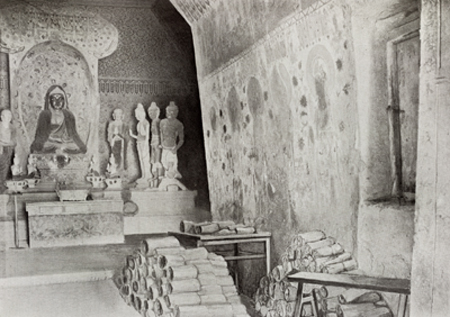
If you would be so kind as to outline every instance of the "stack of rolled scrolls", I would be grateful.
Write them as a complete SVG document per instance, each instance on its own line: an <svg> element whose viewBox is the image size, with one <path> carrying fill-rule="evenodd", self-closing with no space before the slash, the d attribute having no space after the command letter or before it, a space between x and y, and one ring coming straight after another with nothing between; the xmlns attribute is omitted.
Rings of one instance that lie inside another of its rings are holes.
<svg viewBox="0 0 450 317"><path fill-rule="evenodd" d="M287 274L294 271L322 272L327 273L338 273L357 269L357 262L353 258L351 253L345 251L341 244L337 243L334 238L326 236L324 232L318 230L310 232L301 233L294 236L281 258L281 263L274 268L269 275L261 278L259 287L254 296L255 308L263 317L270 316L275 316L288 317L293 316L297 292L297 284L287 281ZM317 298L326 298L327 293L325 288L311 290L311 293L316 291Z"/></svg>
<svg viewBox="0 0 450 317"><path fill-rule="evenodd" d="M139 248L132 254L126 257L125 265L116 273L114 280L121 296L127 304L133 307L144 317L208 317L213 316L236 317L249 317L245 307L242 303L223 257L209 252L204 248L186 249L180 245L178 240L173 237L143 239Z"/></svg>

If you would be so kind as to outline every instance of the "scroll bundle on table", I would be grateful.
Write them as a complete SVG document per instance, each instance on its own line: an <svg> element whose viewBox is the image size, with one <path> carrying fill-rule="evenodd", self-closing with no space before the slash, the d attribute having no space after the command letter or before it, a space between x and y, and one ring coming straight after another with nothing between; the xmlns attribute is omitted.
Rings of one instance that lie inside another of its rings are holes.
<svg viewBox="0 0 450 317"><path fill-rule="evenodd" d="M222 235L245 234L251 234L256 232L256 229L252 226L241 224L237 224L232 221L220 221L208 222L196 223L191 221L183 220L180 224L180 231L185 233L198 234L213 234Z"/></svg>
<svg viewBox="0 0 450 317"><path fill-rule="evenodd" d="M342 245L335 241L334 237L328 237L321 231L317 230L300 234L294 237L284 253L281 257L281 264L284 271L289 272L293 270L313 272L334 273L340 273L346 271L351 271L357 269L357 263L351 253L345 251Z"/></svg>
<svg viewBox="0 0 450 317"><path fill-rule="evenodd" d="M114 279L120 294L127 304L134 307L143 317L192 317L212 316L237 317L248 317L247 310L241 302L232 278L229 273L224 257L209 252L204 248L184 249L175 237L156 238L145 239L138 250L126 257L125 264L117 273Z"/></svg>

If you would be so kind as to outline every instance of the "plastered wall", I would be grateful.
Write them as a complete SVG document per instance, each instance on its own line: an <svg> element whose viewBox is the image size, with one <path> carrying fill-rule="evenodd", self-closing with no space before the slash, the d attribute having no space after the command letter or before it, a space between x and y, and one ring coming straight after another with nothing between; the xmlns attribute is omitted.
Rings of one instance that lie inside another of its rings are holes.
<svg viewBox="0 0 450 317"><path fill-rule="evenodd" d="M199 79L212 213L215 218L231 219L263 224L263 228L272 232L274 249L272 262L277 263L292 235L301 231L320 229L337 238L351 251L355 244L354 229L359 198L358 183L358 120L356 103L354 59L349 8L343 2L325 1L284 19L281 26L229 61ZM214 13L210 14L193 27L195 47L220 45L214 38L200 36L210 25ZM208 70L211 62L206 54L197 56L197 66L201 73ZM231 23L237 23L240 8L228 5L228 9L236 10L228 14Z"/></svg>
<svg viewBox="0 0 450 317"><path fill-rule="evenodd" d="M448 125L450 121L449 103L450 80L449 82L450 58L448 51L450 40L450 30L449 26L450 8L448 1L436 1L422 0L421 27L422 49L420 92L418 169L417 173L417 192L421 194L417 196L415 224L416 228L414 243L412 277L411 316L415 317L424 316L448 316L450 308L449 294L450 282L448 271L448 263L450 256L448 245L450 228L449 189L450 188L448 163L450 144Z"/></svg>
<svg viewBox="0 0 450 317"><path fill-rule="evenodd" d="M260 17L275 11L279 14L267 24L246 13L248 8L232 2L219 1L211 5L206 14L192 23L201 100L212 214L214 218L256 223L273 233L272 265L277 263L291 237L298 232L319 229L334 237L357 256L361 255L364 269L377 268L367 274L410 277L414 207L402 208L388 202L373 205L364 201L389 198L392 188L392 175L389 143L387 67L387 42L419 28L418 2L405 0L355 1L335 1L250 2L258 6ZM388 237L401 237L402 244L374 260L370 255L371 245L379 242L379 250L391 243ZM384 213L397 221L407 219L408 223L401 232L383 225ZM246 279L256 281L262 274L259 263L244 266ZM251 283L246 283L247 291L251 292ZM372 241L373 236L381 237L379 241ZM284 11L287 5L291 10L290 14ZM364 252L358 253L361 244Z"/></svg>

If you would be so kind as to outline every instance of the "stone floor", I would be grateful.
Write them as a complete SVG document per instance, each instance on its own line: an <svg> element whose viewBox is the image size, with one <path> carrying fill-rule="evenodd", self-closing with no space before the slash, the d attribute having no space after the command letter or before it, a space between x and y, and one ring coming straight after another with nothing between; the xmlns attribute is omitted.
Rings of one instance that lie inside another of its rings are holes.
<svg viewBox="0 0 450 317"><path fill-rule="evenodd" d="M9 249L0 253L0 316L11 317L126 317L140 316L137 312L126 304L120 296L111 278L115 270L123 265L125 257L133 251L146 236L127 236L125 244L91 246L81 246L31 249L27 248L17 249Z"/></svg>
<svg viewBox="0 0 450 317"><path fill-rule="evenodd" d="M102 281L79 282L48 284L29 286L13 286L0 288L0 316L11 317L138 317L141 315L131 307L126 304L120 296L114 284L111 280L100 280Z"/></svg>
<svg viewBox="0 0 450 317"><path fill-rule="evenodd" d="M122 267L126 256L132 252L147 235L127 236L125 244L110 245L61 247L57 248L17 249L9 249L0 253L0 316L11 317L135 317L141 316L135 310L127 305L120 296L111 278L116 269ZM242 302L251 310L252 303L244 296ZM257 316L249 311L251 316Z"/></svg>
<svg viewBox="0 0 450 317"><path fill-rule="evenodd" d="M131 253L147 235L135 235L131 236L127 236L124 244L99 245L79 246L47 248L24 248L16 249L12 248L0 253L0 287L5 286L36 285L63 282L78 281L101 280L112 276L112 272L123 264L125 256Z"/></svg>

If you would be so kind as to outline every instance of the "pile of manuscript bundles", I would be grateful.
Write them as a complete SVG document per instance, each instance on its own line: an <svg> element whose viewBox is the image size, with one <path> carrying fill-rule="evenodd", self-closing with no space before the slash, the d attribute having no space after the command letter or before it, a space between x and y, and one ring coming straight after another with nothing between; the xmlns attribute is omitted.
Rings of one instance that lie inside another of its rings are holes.
<svg viewBox="0 0 450 317"><path fill-rule="evenodd" d="M332 237L327 236L324 232L318 230L299 234L294 237L284 253L281 257L282 267L285 272L289 272L293 270L313 272L334 273L340 273L346 271L351 271L357 269L357 263L350 252L346 252L341 244L340 244Z"/></svg>
<svg viewBox="0 0 450 317"><path fill-rule="evenodd" d="M233 221L220 221L206 222L196 223L191 221L183 220L180 224L180 231L185 233L198 234L209 234L222 235L245 234L251 234L257 232L254 226L247 225L241 224L237 224Z"/></svg>
<svg viewBox="0 0 450 317"><path fill-rule="evenodd" d="M204 248L186 249L180 245L177 239L173 237L162 237L145 239L134 253L126 257L125 265L116 273L114 280L121 296L127 304L133 307L144 317L208 317L213 316L236 317L249 317L245 307L241 302L232 278L229 273L224 257L209 252Z"/></svg>
<svg viewBox="0 0 450 317"><path fill-rule="evenodd" d="M357 263L353 258L351 253L345 251L341 244L337 243L334 238L328 236L323 232L318 230L299 234L294 237L281 257L281 263L273 268L270 274L261 278L259 287L254 296L255 308L263 317L270 316L274 316L289 317L293 316L297 292L297 287L296 283L290 283L287 279L287 275L293 271L301 271L331 273L338 273L357 269ZM319 289L313 289L307 297L312 299L314 291L317 299L326 299L328 291L323 287ZM336 309L332 310L336 314Z"/></svg>

